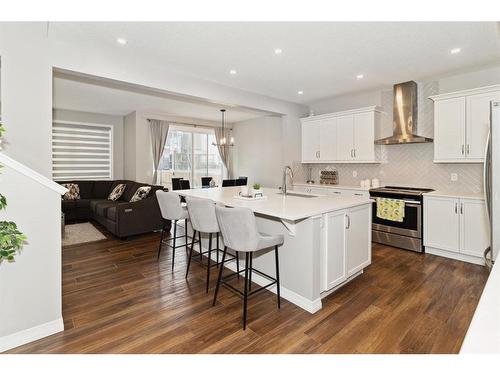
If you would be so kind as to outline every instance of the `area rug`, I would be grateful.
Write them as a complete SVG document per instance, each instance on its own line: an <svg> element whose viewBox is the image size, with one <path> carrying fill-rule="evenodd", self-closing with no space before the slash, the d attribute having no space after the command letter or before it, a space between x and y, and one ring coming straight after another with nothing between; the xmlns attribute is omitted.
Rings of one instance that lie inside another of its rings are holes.
<svg viewBox="0 0 500 375"><path fill-rule="evenodd" d="M95 228L93 224L88 222L84 223L70 224L65 226L65 232L62 239L62 245L66 246L84 243L102 240L106 238L99 230Z"/></svg>

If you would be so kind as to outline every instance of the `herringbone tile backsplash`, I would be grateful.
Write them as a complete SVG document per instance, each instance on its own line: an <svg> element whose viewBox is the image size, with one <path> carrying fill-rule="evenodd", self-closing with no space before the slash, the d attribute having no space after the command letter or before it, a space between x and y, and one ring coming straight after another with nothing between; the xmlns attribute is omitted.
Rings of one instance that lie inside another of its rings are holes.
<svg viewBox="0 0 500 375"><path fill-rule="evenodd" d="M395 185L421 187L427 187L442 190L477 193L482 192L482 164L439 164L433 163L434 143L426 143L422 144L414 144L379 146L378 151L381 162L380 164L301 164L299 160L293 163L294 175L294 181L307 181L309 168L312 168L311 173L312 179L319 183L319 174L322 169L337 169L339 174L339 184L346 185L359 186L361 180L369 178L378 178L382 185ZM437 92L438 87L436 81L419 84L418 104L419 108L418 117L419 135L433 137L433 104L427 97ZM392 121L392 91L382 92L382 106L387 115L388 120ZM451 173L455 173L459 176L456 182L451 182ZM357 177L353 177L353 171L357 171Z"/></svg>

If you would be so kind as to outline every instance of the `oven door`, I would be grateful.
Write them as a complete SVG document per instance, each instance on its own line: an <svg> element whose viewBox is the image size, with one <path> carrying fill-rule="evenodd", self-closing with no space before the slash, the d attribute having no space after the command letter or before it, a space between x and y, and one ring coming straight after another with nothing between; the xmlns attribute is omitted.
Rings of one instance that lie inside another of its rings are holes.
<svg viewBox="0 0 500 375"><path fill-rule="evenodd" d="M416 201L405 200L405 215L403 221L399 222L382 219L377 216L377 205L376 200L374 200L372 214L372 229L374 230L397 234L410 237L421 238L422 230L422 223L421 218L422 212L422 206L420 202Z"/></svg>

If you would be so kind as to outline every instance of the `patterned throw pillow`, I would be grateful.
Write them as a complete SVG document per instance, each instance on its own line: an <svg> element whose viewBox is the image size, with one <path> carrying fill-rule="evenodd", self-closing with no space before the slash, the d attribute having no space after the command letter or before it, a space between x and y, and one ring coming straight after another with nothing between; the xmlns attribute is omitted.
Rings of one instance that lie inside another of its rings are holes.
<svg viewBox="0 0 500 375"><path fill-rule="evenodd" d="M116 201L117 200L121 197L126 187L126 184L118 184L112 191L109 195L108 198L108 200Z"/></svg>
<svg viewBox="0 0 500 375"><path fill-rule="evenodd" d="M80 190L78 184L70 183L65 183L67 184L62 184L62 186L68 189L68 192L64 194L63 199L64 200L75 200L80 199Z"/></svg>
<svg viewBox="0 0 500 375"><path fill-rule="evenodd" d="M139 188L138 188L130 200L130 202L136 202L141 200L145 198L149 193L151 189L151 186L143 186Z"/></svg>

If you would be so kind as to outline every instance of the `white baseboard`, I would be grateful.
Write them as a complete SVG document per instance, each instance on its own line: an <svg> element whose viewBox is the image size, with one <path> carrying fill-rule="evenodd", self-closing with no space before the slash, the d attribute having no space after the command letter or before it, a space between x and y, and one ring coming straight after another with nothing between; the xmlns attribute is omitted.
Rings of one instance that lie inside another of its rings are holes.
<svg viewBox="0 0 500 375"><path fill-rule="evenodd" d="M60 332L64 330L64 325L62 317L58 319L30 328L11 334L6 336L0 337L0 353L25 344L51 335Z"/></svg>
<svg viewBox="0 0 500 375"><path fill-rule="evenodd" d="M425 253L440 256L449 258L465 262L481 265L485 265L483 258L468 255L449 251L435 248L431 247L425 247Z"/></svg>

